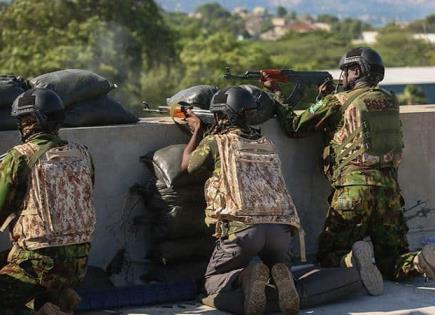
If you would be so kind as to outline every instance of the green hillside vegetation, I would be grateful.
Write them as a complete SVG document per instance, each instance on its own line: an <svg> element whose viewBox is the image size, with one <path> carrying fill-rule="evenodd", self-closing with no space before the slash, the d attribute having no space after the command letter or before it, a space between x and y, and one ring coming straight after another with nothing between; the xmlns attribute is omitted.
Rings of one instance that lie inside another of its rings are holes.
<svg viewBox="0 0 435 315"><path fill-rule="evenodd" d="M0 72L4 74L16 74L29 78L46 72L67 68L82 68L94 71L108 78L120 87L113 93L126 105L140 115L142 99L156 105L164 105L165 99L181 89L198 84L214 84L222 87L234 83L223 80L222 76L225 66L231 66L235 72L272 67L302 70L315 70L335 68L342 54L352 46L352 39L358 38L363 30L373 29L371 26L354 19L341 20L332 16L319 16L317 20L331 26L331 32L319 31L304 33L289 32L277 41L267 41L254 38L247 32L243 18L232 14L216 3L201 5L192 17L183 13L165 13L151 0L13 0L11 4L0 7ZM435 51L433 45L412 38L412 32L418 28L422 21L417 21L404 30L392 24L380 31L379 42L375 46L382 54L387 66L435 65ZM301 17L294 13L280 9L279 15L290 21L302 21L311 17ZM426 29L431 29L435 17L430 16L424 21ZM262 28L269 29L272 16L268 14Z"/></svg>

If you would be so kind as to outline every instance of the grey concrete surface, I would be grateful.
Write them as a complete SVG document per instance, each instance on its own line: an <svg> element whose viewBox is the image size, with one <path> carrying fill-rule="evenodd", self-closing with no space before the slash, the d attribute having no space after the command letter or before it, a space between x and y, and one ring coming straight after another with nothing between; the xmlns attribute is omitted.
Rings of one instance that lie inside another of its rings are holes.
<svg viewBox="0 0 435 315"><path fill-rule="evenodd" d="M127 247L127 258L129 262L129 268L116 282L120 284L137 282L137 276L145 268L146 262L144 258L147 247L147 231L143 229L135 229L131 224L132 217L144 211L139 201L129 197L128 189L136 183L144 183L151 175L139 161L139 156L170 144L186 142L187 138L179 129L167 119L154 119L143 119L140 124L67 129L62 129L61 134L65 139L79 142L88 146L94 158L96 167L96 189L97 225L90 260L90 264L105 268L119 248ZM406 216L416 216L409 220L410 231L408 235L412 248L420 247L423 237L435 237L435 157L435 142L433 138L435 131L435 106L409 106L402 108L401 118L403 123L405 146L403 160L399 175L405 201ZM285 178L299 212L306 234L307 252L313 254L317 249L316 239L322 228L327 207L327 198L331 189L321 173L320 163L321 141L319 136L302 139L290 139L284 135L276 122L272 120L262 126L263 131L276 143L280 151ZM18 142L18 133L14 131L0 133L0 152L4 152ZM8 246L7 236L3 234L0 243L0 250Z"/></svg>
<svg viewBox="0 0 435 315"><path fill-rule="evenodd" d="M351 296L343 300L321 306L300 310L299 315L311 314L314 315L409 315L431 315L435 314L435 283L432 281L426 283L421 277L411 282L403 283L385 282L385 291L384 295L375 297L369 296L362 292ZM182 302L184 303L167 304L148 307L142 307L120 310L109 310L96 312L84 313L81 315L107 315L111 314L124 315L145 315L163 314L167 315L174 314L197 314L218 315L230 314L193 302Z"/></svg>

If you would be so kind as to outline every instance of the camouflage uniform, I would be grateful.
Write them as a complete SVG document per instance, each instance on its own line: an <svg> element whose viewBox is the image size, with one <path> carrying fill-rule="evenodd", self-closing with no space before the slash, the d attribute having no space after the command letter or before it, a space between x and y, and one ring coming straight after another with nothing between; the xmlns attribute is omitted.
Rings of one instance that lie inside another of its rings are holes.
<svg viewBox="0 0 435 315"><path fill-rule="evenodd" d="M367 167L359 167L358 161L361 157L357 155L352 162L342 168L336 160L340 137L345 129L345 118L342 106L354 95L370 88L361 84L357 89L326 96L299 115L283 106L279 106L278 117L282 127L290 137L298 137L307 136L317 132L321 132L325 144L323 154L324 171L334 189L330 197L330 206L323 231L319 238L319 247L317 258L321 265L327 267L338 266L343 258L351 249L353 243L366 237L370 237L373 243L376 261L379 268L385 277L391 279L400 279L415 272L413 261L416 253L408 253L408 245L406 237L408 229L401 209L403 201L397 179L397 165L393 163L384 165L380 162ZM375 106L381 105L380 112L384 103L389 105L398 112L397 100L387 92L379 89L378 92L385 94L379 99L373 98L373 93L369 92L364 96L364 100L368 105ZM281 104L283 99L277 99Z"/></svg>
<svg viewBox="0 0 435 315"><path fill-rule="evenodd" d="M212 201L208 199L206 211L206 224L216 224L216 233L217 241L205 275L205 287L208 294L214 294L225 291L232 291L237 286L239 275L250 264L258 261L258 257L270 267L277 263L290 264L290 254L292 226L291 216L288 216L286 222L279 221L281 217L264 215L265 224L259 224L248 216L227 218L218 221L214 215L215 211L214 207L217 199L222 198L218 186L214 187L213 183L218 182L224 171L222 168L217 135L210 135L202 140L196 149L191 153L188 166L188 173L194 172L202 167L206 167L213 172L206 185L206 196L211 191L212 195L217 196ZM240 129L234 129L227 132L233 133L256 140L261 136L247 133ZM294 214L298 223L297 213L293 207Z"/></svg>
<svg viewBox="0 0 435 315"><path fill-rule="evenodd" d="M214 135L209 135L201 141L197 148L192 153L189 159L188 172L192 173L198 170L202 167L212 170L212 177L217 178L221 177L221 162L217 142ZM251 225L241 222L232 221L230 222L226 222L222 227L222 231L220 236L224 237L228 235L233 235L236 233L249 227ZM213 216L214 211L208 202L205 211L206 216L205 221L207 225L218 224L217 220ZM242 133L242 131L236 130L238 132Z"/></svg>
<svg viewBox="0 0 435 315"><path fill-rule="evenodd" d="M43 248L32 250L22 248L12 240L13 246L7 257L6 265L0 266L0 310L8 309L19 314L32 314L33 302L40 306L47 300L55 298L52 294L60 291L64 286L75 286L84 278L87 267L87 261L90 248L89 243ZM0 164L0 221L2 225L11 213L18 212L22 207L23 200L28 187L28 177L30 173L26 157L13 148ZM58 136L43 133L34 135L27 141L40 146L52 141L60 142Z"/></svg>
<svg viewBox="0 0 435 315"><path fill-rule="evenodd" d="M237 184L230 184L228 188L221 188L220 184L222 177L224 182L228 182L232 183L230 176L237 177L237 175L229 174L224 174L226 169L222 170L221 161L222 156L228 160L233 144L238 142L240 138L249 138L263 143L270 143L264 138L260 139L258 134L251 134L245 133L239 129L228 131L225 135L212 135L205 138L191 155L188 166L188 172L194 172L204 165L213 170L213 174L208 180L205 187L207 201L206 216L206 224L217 224L217 237L224 236L228 234L234 233L254 224L263 224L271 223L292 225L296 230L300 227L297 212L286 188L284 189L285 197L289 202L280 203L278 191L274 190L269 201L263 196L262 200L266 200L266 214L256 215L255 210L259 210L259 204L254 201L260 193L256 190L243 192L247 199L253 199L253 203L250 205L235 204L236 194L240 193L238 190L226 193L231 195L233 199L226 201L225 192L220 190L234 189ZM257 184L263 189L265 185L271 186L278 183L268 181L262 184L260 175L254 175ZM248 173L253 174L257 170L245 169L242 165L238 165L242 174ZM226 212L219 212L219 222L216 218L216 209L222 209L225 208ZM218 138L226 144L218 148ZM243 175L239 175L237 182L241 182ZM244 212L242 207L247 207L250 211ZM231 212L230 208L237 209L235 214ZM230 170L226 170L229 173L234 173ZM283 176L274 176L278 179ZM223 226L223 230L219 229ZM277 163L280 163L279 158Z"/></svg>

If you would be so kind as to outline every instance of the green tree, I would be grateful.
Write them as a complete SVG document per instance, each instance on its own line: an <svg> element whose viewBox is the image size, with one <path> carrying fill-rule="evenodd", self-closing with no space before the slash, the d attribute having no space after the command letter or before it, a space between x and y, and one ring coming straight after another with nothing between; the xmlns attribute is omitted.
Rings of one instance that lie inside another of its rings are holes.
<svg viewBox="0 0 435 315"><path fill-rule="evenodd" d="M208 3L199 6L196 10L200 24L204 31L202 32L212 34L218 32L229 32L235 35L241 35L246 33L243 20L239 16L233 15L219 4L217 3Z"/></svg>
<svg viewBox="0 0 435 315"><path fill-rule="evenodd" d="M0 14L0 70L4 73L13 73L29 77L69 67L89 69L105 76L121 86L115 93L127 104L138 103L137 99L142 97L143 93L140 83L141 74L146 71L176 62L177 52L172 32L165 24L155 1L147 0L15 0Z"/></svg>
<svg viewBox="0 0 435 315"><path fill-rule="evenodd" d="M277 17L278 17L282 18L287 16L288 13L285 7L281 6L278 6L277 9Z"/></svg>
<svg viewBox="0 0 435 315"><path fill-rule="evenodd" d="M339 19L335 16L327 14L320 14L317 18L317 20L318 22L330 24L339 23Z"/></svg>
<svg viewBox="0 0 435 315"><path fill-rule="evenodd" d="M247 42L237 41L234 35L227 33L217 33L208 37L202 36L193 41L189 42L183 49L181 53L181 59L185 69L185 74L180 84L180 88L185 88L192 85L203 84L212 84L223 87L231 83L223 78L225 67L229 66L236 72L246 71L248 69L266 68L272 65L269 56L259 45Z"/></svg>
<svg viewBox="0 0 435 315"><path fill-rule="evenodd" d="M425 94L423 90L420 86L414 85L407 85L405 88L403 93L399 95L398 100L399 98L399 103L402 105L410 105L427 104L427 99Z"/></svg>
<svg viewBox="0 0 435 315"><path fill-rule="evenodd" d="M347 37L337 33L320 31L304 33L289 32L282 38L274 42L269 42L262 47L270 54L273 63L280 68L292 68L298 70L315 70L331 68L336 68L340 58L347 49L351 47Z"/></svg>
<svg viewBox="0 0 435 315"><path fill-rule="evenodd" d="M420 33L435 33L435 14L432 14L423 19L414 21L409 24L408 28L411 32Z"/></svg>
<svg viewBox="0 0 435 315"><path fill-rule="evenodd" d="M380 31L377 37L377 43L373 46L381 54L386 65L391 67L406 66L420 66L429 65L431 62L431 56L434 51L434 47L430 44L418 39L414 39L412 33L396 26L392 25L389 25Z"/></svg>

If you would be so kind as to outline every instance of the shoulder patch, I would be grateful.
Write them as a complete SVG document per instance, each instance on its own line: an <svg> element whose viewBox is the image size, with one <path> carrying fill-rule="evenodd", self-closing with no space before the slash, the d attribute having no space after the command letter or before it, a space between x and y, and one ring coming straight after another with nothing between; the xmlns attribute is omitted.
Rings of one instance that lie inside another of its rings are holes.
<svg viewBox="0 0 435 315"><path fill-rule="evenodd" d="M323 106L324 102L324 100L320 100L310 106L309 108L309 112L313 114L320 108Z"/></svg>

